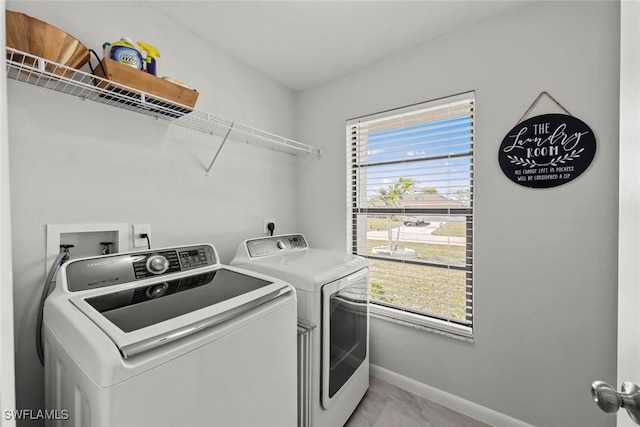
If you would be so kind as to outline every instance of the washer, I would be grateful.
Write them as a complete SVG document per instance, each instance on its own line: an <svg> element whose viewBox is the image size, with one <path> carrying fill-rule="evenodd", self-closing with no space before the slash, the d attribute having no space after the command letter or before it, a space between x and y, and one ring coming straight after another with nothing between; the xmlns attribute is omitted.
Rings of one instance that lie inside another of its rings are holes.
<svg viewBox="0 0 640 427"><path fill-rule="evenodd" d="M346 253L310 248L302 233L245 240L240 244L231 264L280 279L292 284L296 288L299 325L298 363L299 367L299 391L298 426L333 427L344 425L364 395L369 386L369 313L368 308L369 274L368 261L364 258ZM305 329L310 336L310 347L305 348Z"/></svg>
<svg viewBox="0 0 640 427"><path fill-rule="evenodd" d="M295 289L287 283L256 273L221 264L213 245L203 244L72 260L62 265L55 291L47 298L44 310L46 408L58 418L47 425L73 425L86 427L203 426L295 426L297 386L296 359L297 333Z"/></svg>

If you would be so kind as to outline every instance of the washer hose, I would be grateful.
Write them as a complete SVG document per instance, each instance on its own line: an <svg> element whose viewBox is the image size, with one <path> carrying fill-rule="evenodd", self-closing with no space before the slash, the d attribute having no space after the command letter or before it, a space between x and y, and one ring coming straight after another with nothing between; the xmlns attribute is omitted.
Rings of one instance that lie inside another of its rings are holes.
<svg viewBox="0 0 640 427"><path fill-rule="evenodd" d="M59 268L68 258L69 255L67 251L62 251L57 257L51 267L46 278L38 310L36 330L36 348L40 362L44 367L44 351L42 334L43 322L43 310L45 301L51 291L51 287L53 282L53 279Z"/></svg>

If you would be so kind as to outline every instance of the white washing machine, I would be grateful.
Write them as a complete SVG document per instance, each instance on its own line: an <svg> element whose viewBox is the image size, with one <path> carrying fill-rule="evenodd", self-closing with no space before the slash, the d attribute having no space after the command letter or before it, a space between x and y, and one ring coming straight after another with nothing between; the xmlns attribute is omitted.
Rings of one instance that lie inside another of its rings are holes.
<svg viewBox="0 0 640 427"><path fill-rule="evenodd" d="M62 266L54 292L49 296L44 307L46 409L57 416L46 425L72 425L86 427L161 427L296 426L297 373L296 368L297 331L295 289L287 283L257 273L222 265L213 246L206 244L102 256L70 261Z"/></svg>
<svg viewBox="0 0 640 427"><path fill-rule="evenodd" d="M344 425L359 403L369 386L369 315L368 306L369 276L368 261L364 258L346 253L310 248L302 234L292 234L246 240L240 245L231 264L246 269L266 274L290 283L296 288L299 325L299 393L298 426L303 427L335 427Z"/></svg>

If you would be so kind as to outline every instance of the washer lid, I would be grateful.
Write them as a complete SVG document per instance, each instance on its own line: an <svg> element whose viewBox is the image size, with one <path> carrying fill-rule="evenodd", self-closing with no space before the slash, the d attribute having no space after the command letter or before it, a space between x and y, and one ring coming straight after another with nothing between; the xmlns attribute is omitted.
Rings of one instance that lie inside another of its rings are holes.
<svg viewBox="0 0 640 427"><path fill-rule="evenodd" d="M122 286L113 292L72 297L70 302L86 315L112 339L125 358L175 340L240 315L285 293L291 288L282 282L272 282L219 266L197 274L183 274L170 280L147 280L143 286Z"/></svg>
<svg viewBox="0 0 640 427"><path fill-rule="evenodd" d="M322 286L351 274L368 266L368 262L365 258L347 253L311 248L255 258L232 261L232 264L278 278L291 284L296 288L311 292L318 292Z"/></svg>

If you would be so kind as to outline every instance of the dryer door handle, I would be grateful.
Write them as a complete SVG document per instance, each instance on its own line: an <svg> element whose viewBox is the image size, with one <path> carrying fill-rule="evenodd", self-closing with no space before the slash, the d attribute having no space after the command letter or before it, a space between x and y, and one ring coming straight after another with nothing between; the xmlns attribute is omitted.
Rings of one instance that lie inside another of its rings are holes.
<svg viewBox="0 0 640 427"><path fill-rule="evenodd" d="M347 276L347 281L348 285L350 285L355 282L361 280L367 276L369 272L367 267L364 269L349 276Z"/></svg>

